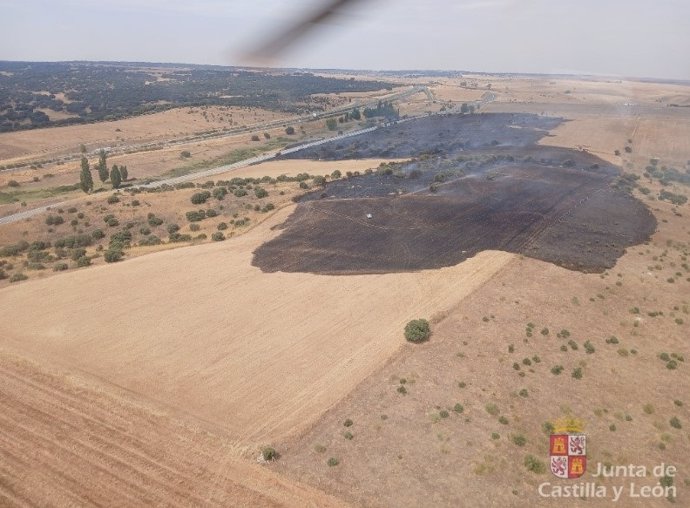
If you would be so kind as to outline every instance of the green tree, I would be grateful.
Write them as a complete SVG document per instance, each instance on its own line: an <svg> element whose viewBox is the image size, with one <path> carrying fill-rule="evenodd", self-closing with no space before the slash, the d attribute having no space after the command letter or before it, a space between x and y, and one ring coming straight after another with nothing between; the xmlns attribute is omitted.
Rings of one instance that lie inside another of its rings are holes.
<svg viewBox="0 0 690 508"><path fill-rule="evenodd" d="M84 157L82 157L81 162L80 182L80 186L84 193L90 193L93 189L93 180L88 160Z"/></svg>
<svg viewBox="0 0 690 508"><path fill-rule="evenodd" d="M469 107L467 103L463 103L461 106L461 113L464 114L468 113L469 111Z"/></svg>
<svg viewBox="0 0 690 508"><path fill-rule="evenodd" d="M293 135L295 134L295 130L294 127L290 126L288 126L285 130L286 134L289 135Z"/></svg>
<svg viewBox="0 0 690 508"><path fill-rule="evenodd" d="M326 121L326 125L329 130L333 131L337 129L337 121L335 118L331 118Z"/></svg>
<svg viewBox="0 0 690 508"><path fill-rule="evenodd" d="M358 108L354 107L350 114L350 115L353 120L360 120L361 118L361 114Z"/></svg>
<svg viewBox="0 0 690 508"><path fill-rule="evenodd" d="M110 179L112 183L112 187L115 189L119 188L122 180L121 174L119 168L115 165L114 164L110 173Z"/></svg>
<svg viewBox="0 0 690 508"><path fill-rule="evenodd" d="M106 158L107 158L105 150L101 149L99 153L99 160L97 168L100 180L104 183L108 180L109 174L107 166L107 162Z"/></svg>
<svg viewBox="0 0 690 508"><path fill-rule="evenodd" d="M128 178L128 171L126 166L120 166L119 171L120 171L121 179L122 181L126 181Z"/></svg>

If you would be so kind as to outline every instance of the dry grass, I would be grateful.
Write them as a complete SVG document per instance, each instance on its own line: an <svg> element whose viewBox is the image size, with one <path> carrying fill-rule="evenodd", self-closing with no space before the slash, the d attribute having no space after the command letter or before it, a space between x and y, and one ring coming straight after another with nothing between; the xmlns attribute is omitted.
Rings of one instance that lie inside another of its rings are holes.
<svg viewBox="0 0 690 508"><path fill-rule="evenodd" d="M95 378L45 365L40 365L0 352L0 377L3 388L0 448L2 456L2 481L0 485L0 503L6 506L45 505L97 505L264 506L344 506L341 502L313 488L283 479L268 470L239 458L240 449L222 430L188 416L182 419L176 411L139 398L112 386L105 386Z"/></svg>
<svg viewBox="0 0 690 508"><path fill-rule="evenodd" d="M462 265L444 270L375 276L335 277L300 274L265 274L250 265L252 251L266 239L278 233L270 228L284 220L292 209L286 208L252 231L227 242L160 252L108 266L100 266L0 290L0 307L13 316L0 322L1 347L16 350L40 360L49 358L145 396L181 409L222 426L239 441L252 442L294 433L309 426L312 421L383 364L402 345L401 330L408 319L453 306L513 257L509 254L487 252ZM93 302L88 313L73 314L86 301ZM52 295L38 314L35 305L47 294Z"/></svg>

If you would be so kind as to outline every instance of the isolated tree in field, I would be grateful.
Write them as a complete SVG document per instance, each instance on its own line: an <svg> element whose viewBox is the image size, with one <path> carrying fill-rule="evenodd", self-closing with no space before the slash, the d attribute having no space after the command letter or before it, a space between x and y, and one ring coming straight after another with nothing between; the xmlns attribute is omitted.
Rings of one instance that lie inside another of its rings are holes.
<svg viewBox="0 0 690 508"><path fill-rule="evenodd" d="M88 193L93 190L93 180L88 160L84 157L82 157L81 162L80 182L80 186L84 193Z"/></svg>
<svg viewBox="0 0 690 508"><path fill-rule="evenodd" d="M115 165L114 164L110 173L110 178L112 185L113 188L115 189L119 188L122 180L121 174L119 168Z"/></svg>
<svg viewBox="0 0 690 508"><path fill-rule="evenodd" d="M123 181L126 181L128 178L128 171L126 166L120 166L119 168L122 182Z"/></svg>
<svg viewBox="0 0 690 508"><path fill-rule="evenodd" d="M416 319L408 322L405 328L405 338L409 341L414 343L418 343L427 340L430 334L430 329L429 322L424 319Z"/></svg>
<svg viewBox="0 0 690 508"><path fill-rule="evenodd" d="M358 108L354 107L350 114L350 115L353 120L360 120L361 118L361 114Z"/></svg>
<svg viewBox="0 0 690 508"><path fill-rule="evenodd" d="M290 126L288 126L285 130L286 134L289 135L293 135L295 134L295 130L294 127Z"/></svg>
<svg viewBox="0 0 690 508"><path fill-rule="evenodd" d="M99 153L99 160L97 168L99 176L99 178L103 183L107 181L109 177L109 174L107 166L107 159L106 161L107 156L105 150L101 149Z"/></svg>

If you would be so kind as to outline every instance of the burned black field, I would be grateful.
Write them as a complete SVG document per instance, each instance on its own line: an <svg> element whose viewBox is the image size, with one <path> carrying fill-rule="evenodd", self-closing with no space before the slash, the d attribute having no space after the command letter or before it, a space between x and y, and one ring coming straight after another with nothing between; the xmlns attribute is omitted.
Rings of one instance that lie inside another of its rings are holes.
<svg viewBox="0 0 690 508"><path fill-rule="evenodd" d="M362 157L411 157L409 162L384 164L375 172L335 180L307 195L284 224L280 235L255 250L253 264L265 271L347 274L401 272L452 266L484 250L501 250L525 255L583 272L600 272L613 266L627 247L644 242L654 231L657 223L647 208L624 189L618 168L585 152L536 145L537 141L562 120L531 115L487 115L430 117L383 129L328 148L318 147L309 155L316 158L339 159Z"/></svg>

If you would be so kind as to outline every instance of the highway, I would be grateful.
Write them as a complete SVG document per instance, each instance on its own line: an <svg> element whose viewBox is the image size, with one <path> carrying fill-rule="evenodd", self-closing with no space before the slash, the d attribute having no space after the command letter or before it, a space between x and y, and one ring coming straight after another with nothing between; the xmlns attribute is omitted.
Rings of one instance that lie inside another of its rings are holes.
<svg viewBox="0 0 690 508"><path fill-rule="evenodd" d="M281 154L295 153L312 147L371 132L387 126L375 126L349 132L333 137L312 141L293 147L269 153L243 160L238 162L180 176L155 181L135 186L143 188L154 188L166 185L173 185L212 176L274 159ZM26 210L0 218L0 225L20 221L34 216L44 212L49 208L54 208L66 205L70 200L55 203ZM421 92L425 92L426 87L415 86L408 90L393 95L398 99ZM487 103L495 99L493 92L490 96L486 96L476 103ZM414 120L421 117L408 117L397 121L398 124ZM333 110L323 114L325 116L330 116L338 114ZM346 108L341 108L341 112L351 110L354 106L350 105ZM448 111L434 114L452 114ZM387 100L393 99L390 95Z"/></svg>

